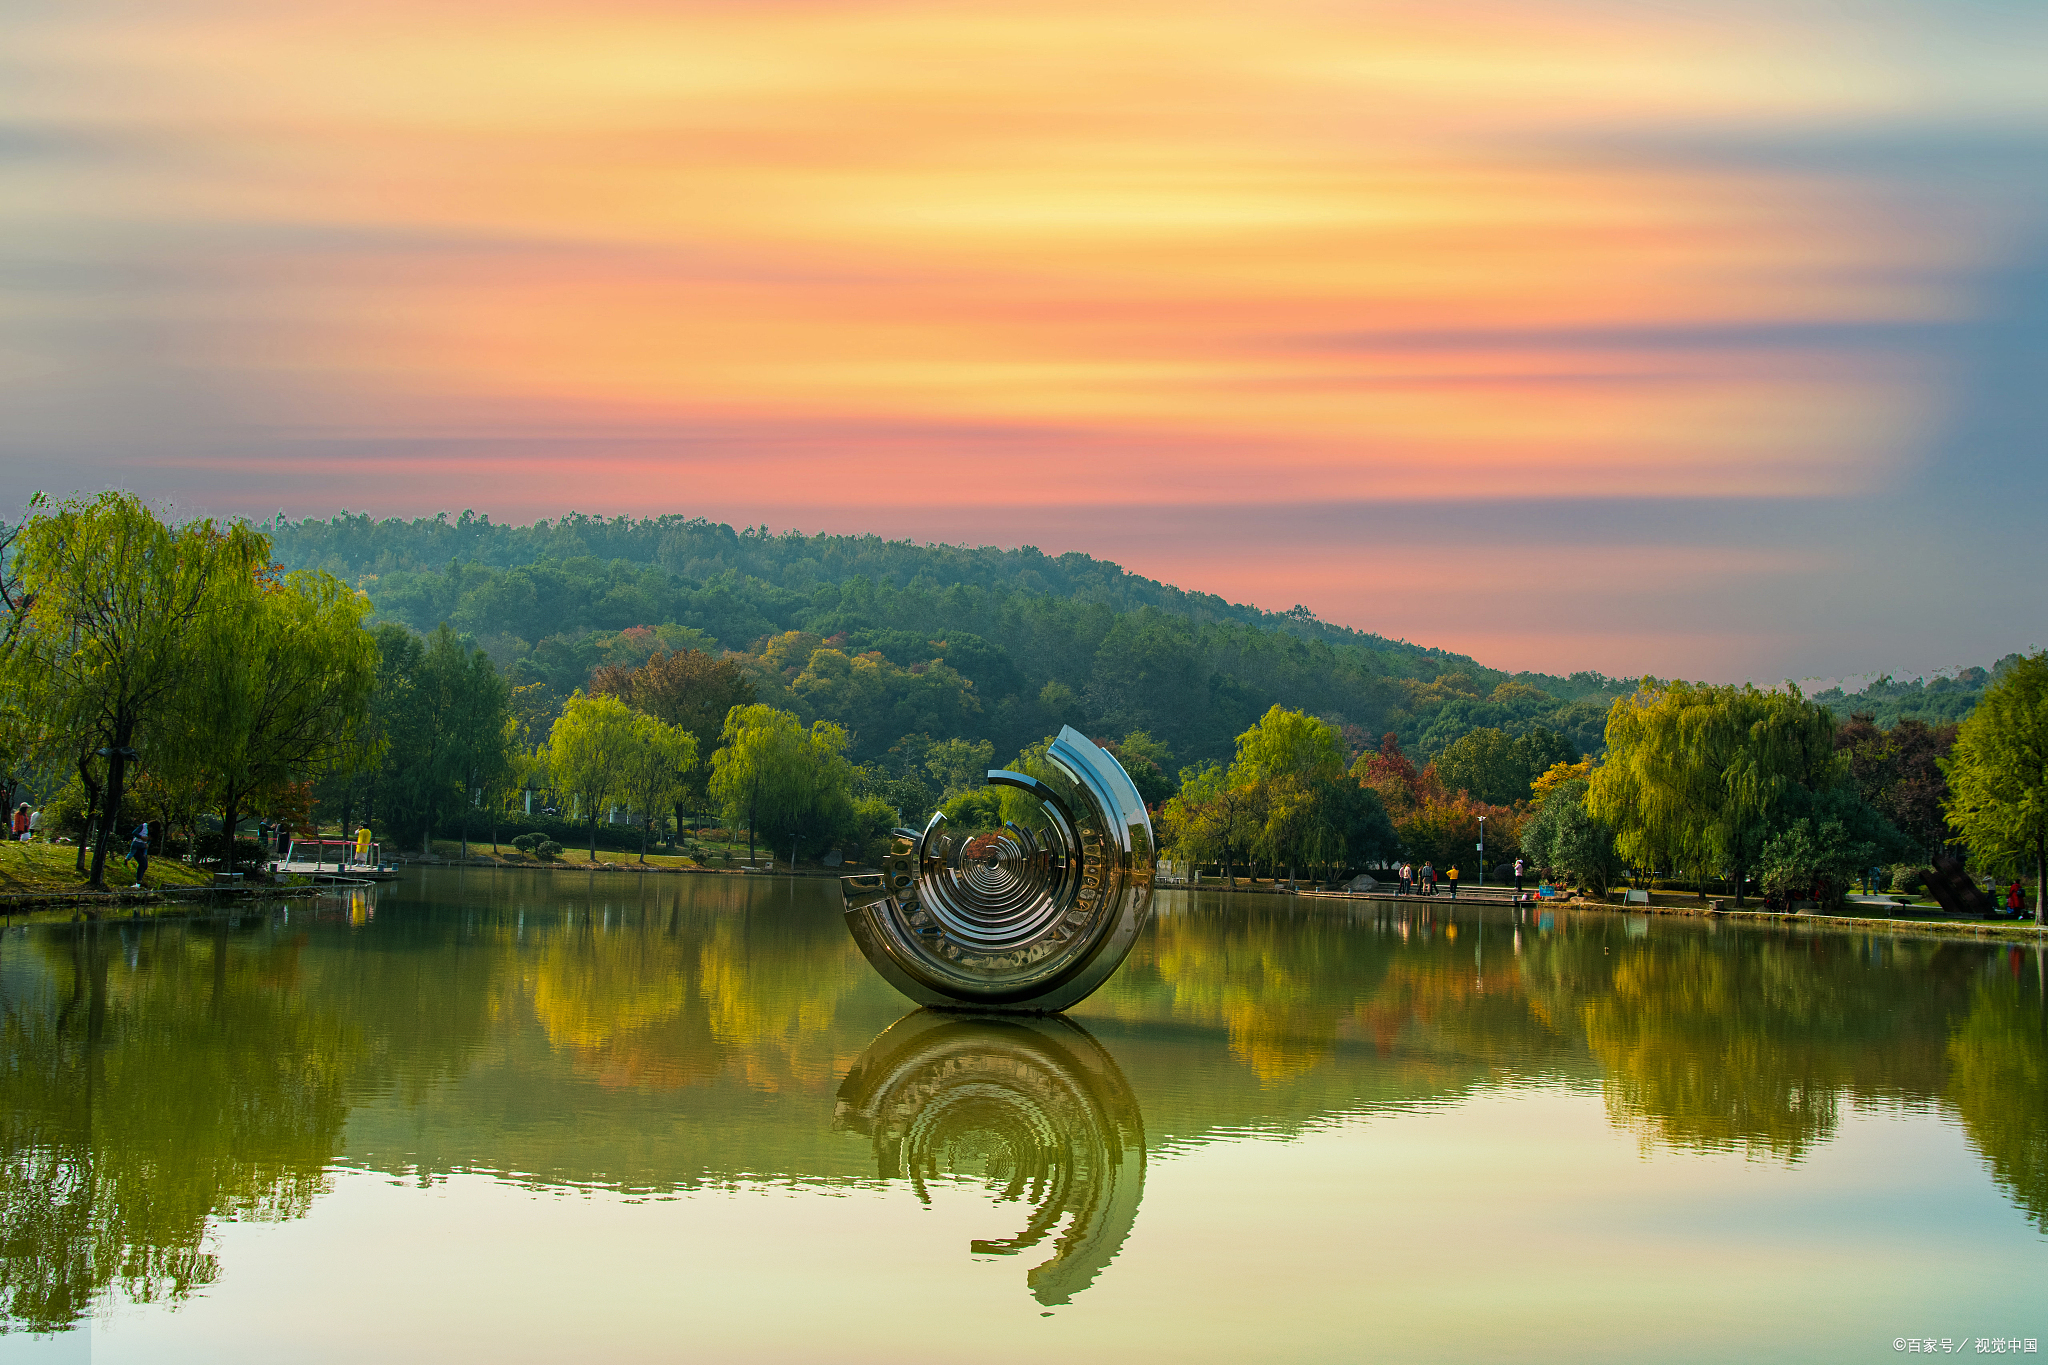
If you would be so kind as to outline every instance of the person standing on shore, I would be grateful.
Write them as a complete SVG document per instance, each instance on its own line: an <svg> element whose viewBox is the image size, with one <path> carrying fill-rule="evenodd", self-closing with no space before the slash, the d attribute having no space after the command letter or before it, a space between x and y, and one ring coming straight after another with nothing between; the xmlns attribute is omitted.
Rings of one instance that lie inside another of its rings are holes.
<svg viewBox="0 0 2048 1365"><path fill-rule="evenodd" d="M135 866L135 880L132 889L143 889L149 860L149 827L146 821L137 827L131 839L129 857Z"/></svg>
<svg viewBox="0 0 2048 1365"><path fill-rule="evenodd" d="M1397 869L1397 897L1408 895L1411 877L1411 865L1405 861Z"/></svg>
<svg viewBox="0 0 2048 1365"><path fill-rule="evenodd" d="M1426 860L1420 872L1421 894L1428 896L1434 896L1436 887L1437 877L1432 861Z"/></svg>
<svg viewBox="0 0 2048 1365"><path fill-rule="evenodd" d="M1523 859L1518 856L1513 865L1514 884L1516 899L1519 900L1523 891L1523 885L1525 873L1525 864Z"/></svg>
<svg viewBox="0 0 2048 1365"><path fill-rule="evenodd" d="M1449 894L1454 901L1457 897L1459 876L1459 868L1454 865L1447 869L1446 875L1449 886Z"/></svg>

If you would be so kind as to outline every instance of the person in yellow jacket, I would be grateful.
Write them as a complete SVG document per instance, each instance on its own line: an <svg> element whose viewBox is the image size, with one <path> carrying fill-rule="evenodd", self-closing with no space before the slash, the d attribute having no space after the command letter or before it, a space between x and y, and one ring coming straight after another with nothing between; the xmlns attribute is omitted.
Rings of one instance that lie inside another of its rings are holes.
<svg viewBox="0 0 2048 1365"><path fill-rule="evenodd" d="M1458 887L1459 869L1454 865L1447 870L1446 876L1448 881L1451 898L1456 900Z"/></svg>
<svg viewBox="0 0 2048 1365"><path fill-rule="evenodd" d="M354 860L357 864L366 864L370 859L371 832L366 823L357 828L355 839Z"/></svg>

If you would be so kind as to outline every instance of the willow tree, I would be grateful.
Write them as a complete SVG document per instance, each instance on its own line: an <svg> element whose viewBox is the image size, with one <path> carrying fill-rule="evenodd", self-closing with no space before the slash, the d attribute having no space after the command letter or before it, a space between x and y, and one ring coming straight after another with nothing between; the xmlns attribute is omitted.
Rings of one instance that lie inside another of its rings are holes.
<svg viewBox="0 0 2048 1365"><path fill-rule="evenodd" d="M784 839L794 844L805 835L825 838L850 823L853 810L851 765L843 754L851 739L843 727L821 720L806 729L794 714L761 704L732 708L722 731L723 747L714 755L710 794L719 803L728 827L743 821L748 829L750 863L754 860L756 833L768 835L778 846Z"/></svg>
<svg viewBox="0 0 2048 1365"><path fill-rule="evenodd" d="M1237 756L1230 772L1236 783L1254 788L1256 808L1263 817L1256 841L1276 867L1285 860L1293 877L1302 858L1319 861L1342 842L1335 803L1322 799L1324 789L1340 782L1353 782L1345 775L1345 747L1338 729L1315 717L1274 704L1257 723L1237 737Z"/></svg>
<svg viewBox="0 0 2048 1365"><path fill-rule="evenodd" d="M635 755L637 714L615 696L575 696L566 701L562 716L553 724L547 748L548 767L558 787L571 794L588 811L590 859L595 862L597 826L604 809L627 793Z"/></svg>
<svg viewBox="0 0 2048 1365"><path fill-rule="evenodd" d="M1640 868L1667 864L1705 876L1717 872L1731 879L1740 905L1744 879L1756 865L1777 820L1804 795L1840 784L1843 769L1834 747L1835 720L1827 709L1807 701L1796 688L1769 692L1747 687L1679 683L1646 685L1633 696L1615 702L1606 728L1608 759L1592 776L1587 812L1614 829L1619 854Z"/></svg>
<svg viewBox="0 0 2048 1365"><path fill-rule="evenodd" d="M268 541L245 525L196 521L176 528L162 522L132 494L108 492L90 500L69 501L27 519L15 543L22 604L8 664L38 677L55 705L82 731L103 736L107 770L100 825L89 872L92 886L104 888L104 864L137 744L167 720L179 688L189 681L193 641L226 588L249 581L268 558Z"/></svg>
<svg viewBox="0 0 2048 1365"><path fill-rule="evenodd" d="M623 789L642 826L640 861L645 862L648 840L655 812L676 801L685 789L690 774L698 765L697 738L682 726L666 724L649 715L635 717Z"/></svg>
<svg viewBox="0 0 2048 1365"><path fill-rule="evenodd" d="M227 846L225 870L234 871L234 833L248 801L347 757L361 730L377 668L377 647L361 625L371 606L361 594L323 572L301 572L279 578L267 575L223 583L189 639L190 671L176 695L176 734L165 745L218 806Z"/></svg>
<svg viewBox="0 0 2048 1365"><path fill-rule="evenodd" d="M2048 923L2048 909L2042 897L2048 894L2048 651L2018 661L1985 691L1972 713L1961 724L1951 753L1941 764L1950 784L1947 818L1980 863L1989 866L2033 867L2036 875L2036 924Z"/></svg>

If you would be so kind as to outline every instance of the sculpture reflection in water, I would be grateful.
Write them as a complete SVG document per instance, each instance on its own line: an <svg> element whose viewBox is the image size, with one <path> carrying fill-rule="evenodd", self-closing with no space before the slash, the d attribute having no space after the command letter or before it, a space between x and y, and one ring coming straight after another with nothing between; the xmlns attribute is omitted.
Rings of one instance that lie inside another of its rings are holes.
<svg viewBox="0 0 2048 1365"><path fill-rule="evenodd" d="M1030 1212L1014 1236L971 1242L976 1255L1015 1255L1039 1248L1052 1236L1052 1254L1026 1274L1031 1295L1046 1306L1063 1304L1088 1287L1120 1250L1133 1224L1142 1195L1145 1160L1143 1122L1132 1090L1111 1055L1081 1027L1061 1017L978 1017L918 1010L878 1035L851 1070L839 1092L834 1126L870 1137L881 1179L907 1179L922 1201L930 1203L929 1182L946 1179L985 1179L1003 1201L1021 1201Z"/></svg>
<svg viewBox="0 0 2048 1365"><path fill-rule="evenodd" d="M1069 726L1048 746L1043 777L997 769L987 773L989 784L1025 794L1024 808L1000 830L957 836L947 830L943 812L931 815L922 832L899 828L882 871L842 877L847 927L864 954L881 975L914 1001L935 1007L1043 1013L1065 1010L1098 989L1124 960L1149 917L1154 867L1153 835L1146 807L1133 782L1115 758Z"/></svg>

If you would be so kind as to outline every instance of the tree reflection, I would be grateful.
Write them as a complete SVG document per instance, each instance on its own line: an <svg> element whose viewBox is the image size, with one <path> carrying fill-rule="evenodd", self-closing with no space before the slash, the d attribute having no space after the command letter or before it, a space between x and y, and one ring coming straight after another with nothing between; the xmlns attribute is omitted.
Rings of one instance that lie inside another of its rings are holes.
<svg viewBox="0 0 2048 1365"><path fill-rule="evenodd" d="M1138 1103L1115 1060L1089 1033L1062 1017L970 1017L920 1010L882 1032L853 1067L840 1089L834 1126L869 1136L882 1180L906 1179L927 1204L930 1182L947 1179L983 1180L999 1202L1022 1204L1024 1227L1012 1237L974 1240L969 1249L976 1255L1014 1255L1038 1249L1052 1237L1051 1255L1026 1273L1028 1289L1041 1305L1065 1304L1090 1285L1123 1247L1144 1191L1145 1135Z"/></svg>
<svg viewBox="0 0 2048 1365"><path fill-rule="evenodd" d="M1942 1087L1941 1039L1956 996L1953 953L1914 945L1877 947L1845 937L1710 932L1687 925L1642 940L1616 936L1607 917L1593 921L1592 932L1550 935L1528 954L1549 1014L1577 1029L1600 1068L1611 1115L1650 1142L1697 1150L1737 1150L1796 1162L1836 1131L1842 1098L1930 1100Z"/></svg>
<svg viewBox="0 0 2048 1365"><path fill-rule="evenodd" d="M2039 997L2028 999L2014 982L1978 983L1972 991L1970 1011L1949 1036L1948 1054L1952 1067L1946 1091L1999 1186L2044 1232L2048 1232L2048 1027Z"/></svg>
<svg viewBox="0 0 2048 1365"><path fill-rule="evenodd" d="M35 939L31 962L10 962L10 983L41 967L41 985L9 991L0 1028L7 1064L0 1076L0 1233L6 1248L0 1282L11 1324L37 1331L63 1329L110 1294L141 1302L175 1300L216 1279L218 1266L205 1241L214 1218L284 1219L305 1213L337 1151L363 1049L360 1031L336 1017L308 1009L298 988L298 940L236 936L223 923L209 930L92 928Z"/></svg>
<svg viewBox="0 0 2048 1365"><path fill-rule="evenodd" d="M0 1307L15 1328L58 1329L105 1301L176 1301L217 1278L209 1230L218 1219L297 1217L342 1159L427 1180L458 1169L529 1181L659 1191L751 1179L808 1182L974 1178L1018 1205L1018 1225L977 1250L1041 1258L1030 1284L1047 1303L1080 1291L1113 1255L1134 1210L1145 1144L1185 1144L1248 1131L1299 1132L1323 1121L1536 1080L1602 1088L1611 1120L1656 1145L1796 1162L1829 1138L1857 1103L1949 1105L2008 1196L2048 1231L2048 1070L2037 957L1988 946L1563 912L1525 924L1440 903L1327 910L1274 898L1176 897L1115 978L1067 1024L915 1015L875 1036L904 1006L858 955L839 920L836 888L682 879L578 894L560 879L505 877L452 897L388 888L373 922L171 925L39 930L0 937ZM837 1086L840 1124L869 1135L872 1155L821 1120Z"/></svg>

